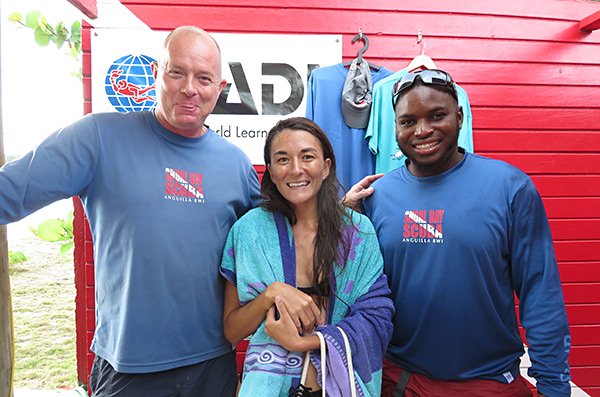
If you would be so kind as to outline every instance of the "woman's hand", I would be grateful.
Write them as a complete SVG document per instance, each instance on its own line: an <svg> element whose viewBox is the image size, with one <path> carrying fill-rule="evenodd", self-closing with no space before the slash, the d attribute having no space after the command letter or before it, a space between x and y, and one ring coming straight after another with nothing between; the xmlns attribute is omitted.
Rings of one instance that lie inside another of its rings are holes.
<svg viewBox="0 0 600 397"><path fill-rule="evenodd" d="M266 317L265 332L287 350L297 352L301 352L315 349L319 347L319 340L317 336L312 335L304 336L300 334L291 316L286 307L284 300L281 296L275 296L275 305L268 310ZM279 313L279 318L276 318L276 309Z"/></svg>
<svg viewBox="0 0 600 397"><path fill-rule="evenodd" d="M342 203L346 206L356 211L361 211L361 203L363 199L371 195L375 191L371 186L373 182L380 178L385 174L379 172L379 174L371 175L367 176L362 179L351 188L346 194L343 199Z"/></svg>
<svg viewBox="0 0 600 397"><path fill-rule="evenodd" d="M321 312L310 295L305 294L296 288L284 283L278 282L274 282L267 287L266 294L274 305L276 302L276 297L280 297L290 318L293 323L298 334L304 333L309 334L313 332L317 325L322 323L322 317Z"/></svg>

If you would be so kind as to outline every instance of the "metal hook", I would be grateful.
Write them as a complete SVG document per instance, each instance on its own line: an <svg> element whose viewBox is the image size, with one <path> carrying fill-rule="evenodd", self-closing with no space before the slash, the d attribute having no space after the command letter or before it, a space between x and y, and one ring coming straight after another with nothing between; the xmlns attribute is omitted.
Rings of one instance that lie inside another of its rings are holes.
<svg viewBox="0 0 600 397"><path fill-rule="evenodd" d="M425 50L426 46L426 42L423 38L422 32L420 28L419 27L417 34L417 40L414 45L421 44L421 55L424 55Z"/></svg>

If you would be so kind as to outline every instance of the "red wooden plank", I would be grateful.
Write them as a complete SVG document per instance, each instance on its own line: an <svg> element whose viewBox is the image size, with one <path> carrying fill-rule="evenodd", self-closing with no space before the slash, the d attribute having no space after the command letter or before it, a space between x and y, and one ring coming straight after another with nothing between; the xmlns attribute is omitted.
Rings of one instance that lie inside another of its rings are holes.
<svg viewBox="0 0 600 397"><path fill-rule="evenodd" d="M549 197L543 199L544 203L549 219L562 219L566 218L570 219L579 218L596 218L600 217L600 197L588 198L578 198L574 197L568 198L559 198Z"/></svg>
<svg viewBox="0 0 600 397"><path fill-rule="evenodd" d="M558 84L562 86L570 85L585 86L591 83L600 81L600 68L596 65L572 64L564 64L558 65L550 63L541 63L543 58L537 63L522 64L517 62L495 62L496 58L492 57L490 59L468 63L458 60L447 60L439 61L435 58L437 66L450 72L455 80L462 85L477 83L486 84L508 84L545 85L554 86ZM405 66L407 61L390 65L391 70L398 70Z"/></svg>
<svg viewBox="0 0 600 397"><path fill-rule="evenodd" d="M590 326L598 326L598 319L600 319L600 304L575 304L569 305L569 303L566 307L568 319L571 326L579 326L583 325Z"/></svg>
<svg viewBox="0 0 600 397"><path fill-rule="evenodd" d="M498 108L472 107L473 121L473 127L475 131L482 129L533 129L540 130L544 129L553 130L583 130L598 131L599 121L599 116L600 112L597 108L575 109L547 108Z"/></svg>
<svg viewBox="0 0 600 397"><path fill-rule="evenodd" d="M519 85L498 83L494 85L488 84L459 84L468 93L471 106L491 106L496 107L500 106L513 107L536 107L540 106L547 107L573 108L584 107L600 107L600 95L598 91L600 87L600 75L597 80L588 80L589 85L585 87L578 86L558 85L551 86L547 85Z"/></svg>
<svg viewBox="0 0 600 397"><path fill-rule="evenodd" d="M600 261L593 262L560 262L558 263L561 279L563 283L587 282L598 283L600 282ZM598 336L600 339L600 334Z"/></svg>
<svg viewBox="0 0 600 397"><path fill-rule="evenodd" d="M570 284L563 284L563 291L565 302L568 304L600 304L600 283L576 283ZM599 316L598 320L600 320Z"/></svg>
<svg viewBox="0 0 600 397"><path fill-rule="evenodd" d="M94 276L94 265L92 264L86 264L85 267L85 285L87 286L91 286L93 287L95 283Z"/></svg>
<svg viewBox="0 0 600 397"><path fill-rule="evenodd" d="M488 153L478 150L478 153L484 156L502 160L514 165L530 175L537 174L571 174L569 175L580 174L588 175L591 174L600 174L600 153L587 153L575 154L553 153L503 153Z"/></svg>
<svg viewBox="0 0 600 397"><path fill-rule="evenodd" d="M530 85L541 85L558 86L557 92L551 95L557 95L561 87L571 86L586 87L590 85L597 86L600 81L600 69L598 65L586 64L566 64L542 63L543 59L538 62L525 63L514 61L507 61L497 62L493 57L489 59L465 62L459 59L444 59L431 55L438 67L449 72L462 87L472 84L481 84L496 85L500 83ZM376 57L368 51L364 56L371 62L376 63L395 71L403 69L413 57L395 58L398 51L382 56ZM354 56L354 52L349 50L345 52L347 59ZM565 101L560 107L569 106ZM480 99L475 99L477 105ZM550 98L550 103L556 102ZM592 101L592 106L598 101ZM471 100L472 95L468 92ZM541 104L546 103L545 99ZM370 42L378 39L374 38Z"/></svg>
<svg viewBox="0 0 600 397"><path fill-rule="evenodd" d="M86 287L84 292L86 305L87 308L95 307L95 291L93 287Z"/></svg>
<svg viewBox="0 0 600 397"><path fill-rule="evenodd" d="M92 236L88 220L85 217L84 221L85 225L85 229L86 233L85 236L86 240L91 241L92 241ZM92 259L90 263L93 263L93 257L90 259ZM88 260L91 258L85 258Z"/></svg>
<svg viewBox="0 0 600 397"><path fill-rule="evenodd" d="M598 131L575 131L531 130L527 131L519 130L477 130L473 137L474 141L474 146L477 152L513 151L517 149L521 152L534 152L538 153L547 152L557 153L564 152L587 153L600 153L600 125Z"/></svg>
<svg viewBox="0 0 600 397"><path fill-rule="evenodd" d="M572 340L572 346L595 345L600 345L600 325L571 325L570 329Z"/></svg>
<svg viewBox="0 0 600 397"><path fill-rule="evenodd" d="M85 21L82 23L81 36L81 46L82 52L87 53L91 52L91 43L90 36L91 32L90 30L91 26L86 22Z"/></svg>
<svg viewBox="0 0 600 397"><path fill-rule="evenodd" d="M585 392L591 397L600 397L600 386L585 386L581 389ZM574 391L572 395L576 395L574 393ZM572 380L576 381L575 379Z"/></svg>
<svg viewBox="0 0 600 397"><path fill-rule="evenodd" d="M464 61L487 61L491 60L503 62L542 63L562 65L568 63L596 64L600 63L600 54L594 54L598 44L576 45L566 43L543 41L530 41L517 38L510 40L497 40L493 38L463 38L449 30L448 36L440 36L428 39L426 53L435 60L452 60L460 59ZM389 58L390 56L408 59L413 57L418 53L413 45L415 40L411 35L406 37L378 36L372 39L367 53L369 57ZM353 56L355 52L352 48L344 46L343 56ZM521 72L533 75L536 70L530 70L526 65L522 65ZM331 30L322 33L339 33L339 31ZM349 32L347 42L349 43L353 35Z"/></svg>
<svg viewBox="0 0 600 397"><path fill-rule="evenodd" d="M544 197L600 197L600 176L594 175L577 175L571 176L559 175L532 175L531 177L543 198Z"/></svg>
<svg viewBox="0 0 600 397"><path fill-rule="evenodd" d="M538 0L517 3L503 2L456 0L442 2L435 0L407 0L400 2L389 1L355 0L350 2L346 0L329 0L325 2L321 0L236 0L235 5L242 7L273 7L296 8L322 8L368 10L393 11L399 11L424 10L428 12L463 14L505 15L512 16L548 18L554 18L564 20L579 20L586 15L597 10L591 3L579 2L573 2ZM217 6L226 3L221 0L179 0L178 4L197 6ZM172 3L168 0L122 0L121 2L126 5L144 4L167 5Z"/></svg>
<svg viewBox="0 0 600 397"><path fill-rule="evenodd" d="M238 5L200 6L178 4L169 6L170 13L164 13L165 6L142 4L138 5L130 4L131 11L151 26L160 29L168 29L179 24L197 24L208 30L221 31L230 31L233 25L242 31L265 32L279 32L284 25L289 32L341 33L347 35L355 35L360 27L365 34L400 35L406 37L414 43L419 28L428 27L424 32L428 44L438 38L446 36L476 38L498 40L523 40L598 43L600 38L582 33L578 28L578 22L560 19L532 18L524 18L517 15L463 14L452 11L433 12L420 6L409 9L394 10L352 9L346 6L338 8L330 6L318 9L267 6L239 7ZM435 25L430 22L433 17L437 18ZM552 56L552 50L545 55Z"/></svg>
<svg viewBox="0 0 600 397"><path fill-rule="evenodd" d="M95 326L95 311L92 309L86 309L86 315L87 329L90 330L94 330Z"/></svg>
<svg viewBox="0 0 600 397"><path fill-rule="evenodd" d="M91 345L93 338L94 335L93 332L87 332L86 335L87 341L87 346L91 346Z"/></svg>
<svg viewBox="0 0 600 397"><path fill-rule="evenodd" d="M88 240L84 242L85 246L85 254L86 258L92 256L93 256L93 242Z"/></svg>
<svg viewBox="0 0 600 397"><path fill-rule="evenodd" d="M557 261L596 261L600 260L600 241L555 241L554 243Z"/></svg>
<svg viewBox="0 0 600 397"><path fill-rule="evenodd" d="M573 381L580 387L584 388L586 390L591 390L586 388L592 386L595 387L600 387L600 367L596 366L579 367L571 366L571 373ZM590 396L595 397L599 396L596 394L590 394Z"/></svg>
<svg viewBox="0 0 600 397"><path fill-rule="evenodd" d="M87 101L91 103L92 97L92 86L91 77L83 77L82 92L84 101Z"/></svg>
<svg viewBox="0 0 600 397"><path fill-rule="evenodd" d="M593 366L597 365L600 361L600 346L572 346L570 353L569 360L572 364L576 363L577 366ZM600 385L600 383L596 384Z"/></svg>
<svg viewBox="0 0 600 397"><path fill-rule="evenodd" d="M231 4L242 7L309 8L349 9L364 10L398 11L426 10L433 13L471 14L520 16L524 17L543 18L578 21L590 13L596 11L597 7L591 3L581 2L570 2L551 0L532 0L525 2L493 2L451 1L441 2L437 0L405 0L401 2L391 2L387 0L354 0L350 3L346 0L329 0L325 3L321 0L237 0L233 1L213 0L186 0L177 2L184 5L202 6L220 6ZM164 5L172 4L167 0L120 0L125 5L145 4Z"/></svg>
<svg viewBox="0 0 600 397"><path fill-rule="evenodd" d="M554 241L569 240L600 240L600 219L589 219L567 220L562 219L560 220L551 220L549 221Z"/></svg>

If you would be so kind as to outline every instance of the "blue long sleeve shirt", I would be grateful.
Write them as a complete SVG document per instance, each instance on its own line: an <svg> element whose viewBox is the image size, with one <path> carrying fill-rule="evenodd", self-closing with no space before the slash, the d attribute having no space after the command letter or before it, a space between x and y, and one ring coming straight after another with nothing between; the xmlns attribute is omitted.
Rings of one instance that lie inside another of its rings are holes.
<svg viewBox="0 0 600 397"><path fill-rule="evenodd" d="M89 221L94 243L96 324L91 350L111 363L118 372L135 373L154 372L205 361L231 351L232 345L224 338L222 323L223 282L219 275L219 266L223 248L230 226L244 213L260 201L258 180L253 167L242 151L210 130L199 138L184 138L163 128L151 111L127 114L113 113L90 115L50 136L32 152L0 169L0 224L15 221L56 200L73 196L81 197Z"/></svg>
<svg viewBox="0 0 600 397"><path fill-rule="evenodd" d="M518 169L504 162L466 153L464 159L449 171L432 177L416 178L403 166L389 173L374 184L375 193L365 201L366 212L374 224L381 245L385 267L395 304L394 331L386 356L405 369L441 380L494 379L508 384L518 375L520 358L524 351L516 317L514 295L518 296L520 320L525 330L532 365L528 373L536 378L538 389L549 396L570 396L568 356L570 345L569 330L560 281L547 218L541 199L530 178Z"/></svg>

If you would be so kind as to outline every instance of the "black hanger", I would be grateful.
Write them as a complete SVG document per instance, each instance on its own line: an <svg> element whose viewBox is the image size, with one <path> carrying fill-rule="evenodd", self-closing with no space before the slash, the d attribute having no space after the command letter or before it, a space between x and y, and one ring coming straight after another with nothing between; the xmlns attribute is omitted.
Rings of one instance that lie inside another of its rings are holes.
<svg viewBox="0 0 600 397"><path fill-rule="evenodd" d="M362 40L364 43L363 47L358 50L358 54L357 55L358 59L358 63L361 63L363 60L362 54L368 49L369 45L369 40L366 35L363 35L362 32L358 34L352 39L352 43L354 43L359 40Z"/></svg>
<svg viewBox="0 0 600 397"><path fill-rule="evenodd" d="M359 29L359 33L352 38L352 43L356 43L358 40L362 40L364 44L363 47L358 50L357 56L358 64L363 63L363 53L366 52L369 46L369 41L366 35L362 33L362 29ZM370 68L376 71L380 70L381 66L375 64L369 63ZM352 61L343 63L343 66L350 66Z"/></svg>

